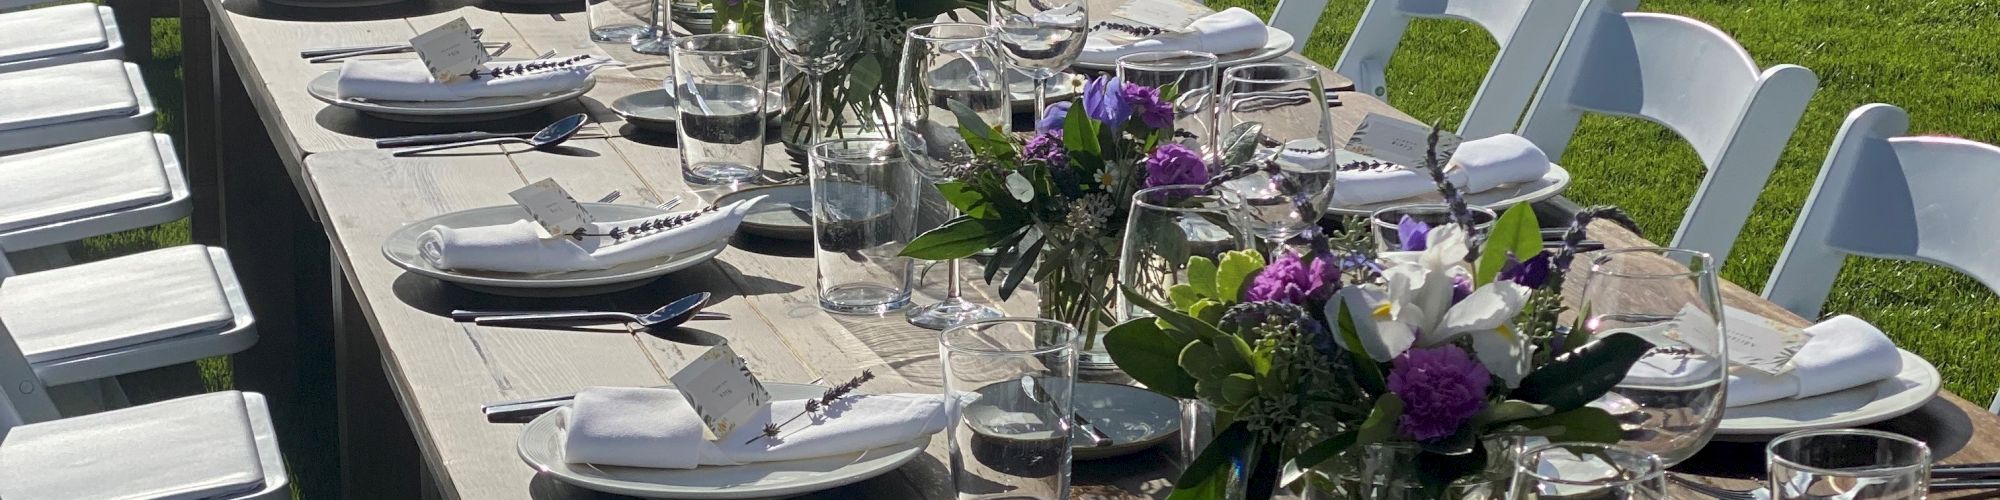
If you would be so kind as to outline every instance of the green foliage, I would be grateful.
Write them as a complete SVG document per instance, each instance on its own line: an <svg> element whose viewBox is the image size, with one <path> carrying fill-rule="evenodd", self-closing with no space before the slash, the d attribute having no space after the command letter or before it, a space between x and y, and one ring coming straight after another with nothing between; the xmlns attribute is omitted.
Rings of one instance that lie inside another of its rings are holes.
<svg viewBox="0 0 2000 500"><path fill-rule="evenodd" d="M1105 347L1121 370L1153 391L1173 397L1186 399L1195 397L1195 379L1180 368L1178 358L1189 343L1168 335L1160 329L1157 322L1150 318L1136 318L1114 327L1105 334Z"/></svg>
<svg viewBox="0 0 2000 500"><path fill-rule="evenodd" d="M1559 412L1566 412L1580 407L1602 396L1625 377L1631 366L1655 345L1629 333L1620 332L1604 336L1557 357L1526 376L1509 397L1530 403L1545 405Z"/></svg>
<svg viewBox="0 0 2000 500"><path fill-rule="evenodd" d="M1505 264L1510 253L1523 261L1542 250L1542 241L1538 221L1531 206L1517 205L1506 210L1490 228L1474 274L1474 285L1481 286L1490 283Z"/></svg>
<svg viewBox="0 0 2000 500"><path fill-rule="evenodd" d="M904 248L900 255L927 260L948 260L968 257L1006 240L1015 232L1023 228L1023 221L1013 220L989 220L960 216L931 231L920 236Z"/></svg>
<svg viewBox="0 0 2000 500"><path fill-rule="evenodd" d="M1212 297L1227 303L1234 303L1242 301L1243 294L1247 291L1250 280L1266 265L1264 257L1260 253L1245 250L1224 253L1217 274L1214 288L1216 292Z"/></svg>

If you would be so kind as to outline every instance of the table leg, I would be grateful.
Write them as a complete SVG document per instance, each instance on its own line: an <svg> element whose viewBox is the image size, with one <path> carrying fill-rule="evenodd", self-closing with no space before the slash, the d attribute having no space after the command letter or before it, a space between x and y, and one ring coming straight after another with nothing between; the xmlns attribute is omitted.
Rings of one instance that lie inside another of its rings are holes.
<svg viewBox="0 0 2000 500"><path fill-rule="evenodd" d="M339 457L343 498L421 498L429 489L423 480L424 464L404 412L386 378L381 350L338 261L330 259L332 263L336 379L338 394Z"/></svg>
<svg viewBox="0 0 2000 500"><path fill-rule="evenodd" d="M125 48L125 61L139 63L150 61L152 56L151 29L151 22L155 9L149 0L110 0L106 2L113 10L114 18L119 27L120 34Z"/></svg>
<svg viewBox="0 0 2000 500"><path fill-rule="evenodd" d="M216 40L217 34L212 27L205 0L178 0L180 5L184 94L182 115L181 151L189 185L193 210L190 222L193 242L206 245L222 245L222 226L220 179L216 152L218 147L216 128L217 69L215 63L216 51L221 49Z"/></svg>

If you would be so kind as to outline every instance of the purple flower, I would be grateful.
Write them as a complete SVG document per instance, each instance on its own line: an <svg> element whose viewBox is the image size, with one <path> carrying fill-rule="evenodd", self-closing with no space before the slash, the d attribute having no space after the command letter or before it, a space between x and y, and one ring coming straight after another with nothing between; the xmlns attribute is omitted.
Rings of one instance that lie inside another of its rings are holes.
<svg viewBox="0 0 2000 500"><path fill-rule="evenodd" d="M1102 122L1114 128L1122 127L1130 118L1133 113L1132 106L1125 101L1122 90L1123 86L1122 80L1116 77L1099 76L1086 84L1083 95L1083 103L1086 114L1089 118Z"/></svg>
<svg viewBox="0 0 2000 500"><path fill-rule="evenodd" d="M1205 163L1198 152L1184 145L1177 143L1168 143L1158 147L1145 161L1146 175L1144 186L1148 188L1168 185L1185 184L1203 184L1210 176Z"/></svg>
<svg viewBox="0 0 2000 500"><path fill-rule="evenodd" d="M1427 237L1432 226L1405 214L1399 221L1397 228L1401 249L1405 251L1422 251L1427 249Z"/></svg>
<svg viewBox="0 0 2000 500"><path fill-rule="evenodd" d="M1060 130L1040 133L1029 140L1022 154L1025 159L1041 161L1045 163L1053 169L1067 168L1067 153Z"/></svg>
<svg viewBox="0 0 2000 500"><path fill-rule="evenodd" d="M1547 280L1552 269L1552 255L1545 250L1536 254L1525 261L1518 260L1516 256L1509 253L1507 261L1497 275L1496 280L1503 281L1512 281L1522 286L1532 289L1540 288Z"/></svg>
<svg viewBox="0 0 2000 500"><path fill-rule="evenodd" d="M1401 433L1420 441L1429 441L1451 435L1469 419L1481 411L1486 404L1486 391L1491 381L1489 372L1460 348L1447 344L1434 347L1409 349L1392 361L1393 366L1387 380L1387 388L1403 400L1405 409L1397 424Z"/></svg>
<svg viewBox="0 0 2000 500"><path fill-rule="evenodd" d="M1464 274L1458 274L1453 276L1452 289L1453 287L1451 303L1455 305L1471 295L1474 290L1472 278L1468 275Z"/></svg>
<svg viewBox="0 0 2000 500"><path fill-rule="evenodd" d="M1064 123L1073 102L1066 100L1051 104L1045 110L1042 118L1036 122L1036 133L1061 132L1064 128Z"/></svg>
<svg viewBox="0 0 2000 500"><path fill-rule="evenodd" d="M1165 129L1172 126L1175 117L1175 113L1171 104L1162 101L1159 89L1127 82L1122 88L1123 100L1136 109L1143 123L1154 129Z"/></svg>
<svg viewBox="0 0 2000 500"><path fill-rule="evenodd" d="M1306 306L1311 301L1324 301L1338 289L1338 268L1332 257L1324 255L1314 258L1309 267L1298 254L1288 251L1260 271L1253 279L1245 298L1246 301L1274 301Z"/></svg>

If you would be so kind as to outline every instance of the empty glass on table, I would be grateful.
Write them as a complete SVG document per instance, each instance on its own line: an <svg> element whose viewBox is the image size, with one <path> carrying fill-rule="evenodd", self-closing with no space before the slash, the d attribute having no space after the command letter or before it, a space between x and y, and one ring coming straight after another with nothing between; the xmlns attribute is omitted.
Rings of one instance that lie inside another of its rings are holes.
<svg viewBox="0 0 2000 500"><path fill-rule="evenodd" d="M1216 90L1218 82L1217 57L1210 53L1190 51L1165 51L1130 54L1116 60L1116 75L1125 82L1163 89L1172 89L1175 96L1172 101L1175 112L1173 140L1203 153L1205 159L1213 164L1216 129Z"/></svg>
<svg viewBox="0 0 2000 500"><path fill-rule="evenodd" d="M765 14L764 20L766 36L784 62L805 73L808 80L807 121L811 123L805 144L816 144L822 137L820 133L826 110L823 103L825 97L822 85L825 75L837 69L858 51L863 37L868 35L865 25L864 0L764 0Z"/></svg>
<svg viewBox="0 0 2000 500"><path fill-rule="evenodd" d="M1234 178L1222 183L1218 192L1230 206L1236 223L1275 247L1315 226L1325 212L1332 194L1335 165L1330 120L1318 69L1309 65L1293 63L1268 63L1239 66L1225 71L1219 124L1223 171ZM1232 158L1228 151L1237 138L1254 142L1242 144L1239 150L1248 152L1246 157Z"/></svg>
<svg viewBox="0 0 2000 500"><path fill-rule="evenodd" d="M1925 498L1931 466L1931 454L1926 443L1905 436L1879 431L1855 429L1832 429L1793 432L1774 439L1767 447L1769 489L1774 500L1842 499L1855 500L1915 500Z"/></svg>
<svg viewBox="0 0 2000 500"><path fill-rule="evenodd" d="M1670 467L1693 455L1710 441L1720 421L1725 402L1727 359L1720 293L1714 260L1704 252L1666 248L1629 248L1603 251L1591 261L1578 310L1592 338L1623 332L1633 334L1655 345L1629 369L1625 377L1605 395L1590 404L1615 416L1626 430L1622 443L1657 454Z"/></svg>
<svg viewBox="0 0 2000 500"><path fill-rule="evenodd" d="M1417 234L1427 234L1427 229L1453 222L1449 206L1442 204L1409 204L1383 208L1372 213L1369 219L1378 251L1421 250L1426 242L1415 240ZM1469 206L1468 211L1473 221L1475 234L1484 234L1498 218L1492 210L1483 207ZM1406 235L1410 238L1413 245L1406 245Z"/></svg>
<svg viewBox="0 0 2000 500"><path fill-rule="evenodd" d="M585 12L590 40L611 43L631 43L637 40L653 36L655 24L651 22L655 3L661 0L585 0Z"/></svg>
<svg viewBox="0 0 2000 500"><path fill-rule="evenodd" d="M944 331L939 340L947 402L949 466L953 488L959 499L1041 499L1068 498L1071 466L1072 390L1074 385L1076 329L1051 319L1003 318L965 323Z"/></svg>
<svg viewBox="0 0 2000 500"><path fill-rule="evenodd" d="M632 41L631 50L636 53L651 55L670 55L673 41L675 37L672 32L672 4L674 0L652 0L646 33L636 36Z"/></svg>
<svg viewBox="0 0 2000 500"><path fill-rule="evenodd" d="M818 298L822 309L841 314L879 314L904 307L910 301L912 260L898 254L913 237L919 189L929 190L905 164L896 144L883 139L832 139L811 147L810 185Z"/></svg>
<svg viewBox="0 0 2000 500"><path fill-rule="evenodd" d="M1087 0L988 0L988 19L993 30L993 42L1012 67L1030 77L1034 81L1035 103L1034 118L1038 121L1047 110L1046 94L1048 81L1065 70L1077 60L1085 43L1089 21Z"/></svg>
<svg viewBox="0 0 2000 500"><path fill-rule="evenodd" d="M973 164L973 154L960 134L958 115L951 110L951 103L959 103L990 126L1004 124L1011 111L1003 66L994 52L986 26L966 23L935 23L912 27L907 33L898 71L899 78L896 102L899 141L910 164L931 183L946 181ZM1001 316L996 309L966 300L962 295L959 261L949 261L946 296L941 302L911 309L908 313L910 323L926 328L943 329L962 322ZM940 224L954 212L935 190L929 191L925 210L947 216L931 218Z"/></svg>
<svg viewBox="0 0 2000 500"><path fill-rule="evenodd" d="M675 39L673 89L677 103L679 149L683 174L689 182L701 185L727 185L754 181L762 171L767 98L766 85L768 44L759 37L725 34L704 34Z"/></svg>
<svg viewBox="0 0 2000 500"><path fill-rule="evenodd" d="M1665 466L1655 454L1634 447L1594 443L1551 443L1526 449L1516 460L1511 500L1555 499L1626 499L1643 500L1666 499Z"/></svg>

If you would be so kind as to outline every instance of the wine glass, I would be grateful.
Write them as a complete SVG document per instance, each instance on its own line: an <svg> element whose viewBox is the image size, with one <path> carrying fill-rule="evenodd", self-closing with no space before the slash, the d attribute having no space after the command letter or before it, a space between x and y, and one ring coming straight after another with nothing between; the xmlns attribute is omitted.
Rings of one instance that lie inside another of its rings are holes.
<svg viewBox="0 0 2000 500"><path fill-rule="evenodd" d="M1592 260L1579 309L1591 337L1600 337L1621 332L1634 334L1656 346L1631 367L1623 380L1604 396L1591 403L1618 418L1626 431L1622 443L1654 453L1668 466L1675 465L1705 446L1714 434L1724 409L1727 363L1721 299L1713 258L1703 252L1668 248L1628 248L1601 252Z"/></svg>
<svg viewBox="0 0 2000 500"><path fill-rule="evenodd" d="M1216 145L1231 164L1222 166L1236 176L1222 183L1218 192L1230 207L1236 223L1276 247L1314 227L1324 213L1332 195L1335 168L1330 119L1318 70L1311 66L1294 63L1269 63L1240 66L1225 71L1220 120L1221 140ZM1233 159L1227 156L1233 136L1253 141L1249 158Z"/></svg>
<svg viewBox="0 0 2000 500"><path fill-rule="evenodd" d="M1137 52L1116 59L1116 74L1123 82L1162 89L1171 86L1178 91L1172 102L1175 114L1172 139L1202 153L1204 160L1214 162L1216 126L1216 88L1218 80L1218 58L1211 53L1192 51Z"/></svg>
<svg viewBox="0 0 2000 500"><path fill-rule="evenodd" d="M824 93L822 87L825 76L837 69L857 52L866 33L863 7L865 0L765 0L765 35L783 60L803 72L808 80L807 116L808 127L806 147L819 143L821 118L826 111L823 106Z"/></svg>
<svg viewBox="0 0 2000 500"><path fill-rule="evenodd" d="M1077 60L1085 43L1089 18L1086 0L988 0L989 19L993 30L993 43L999 47L1001 54L1015 70L1026 74L1034 83L1035 104L1034 117L1038 122L1047 111L1046 92L1048 80L1060 74Z"/></svg>
<svg viewBox="0 0 2000 500"><path fill-rule="evenodd" d="M1004 71L986 26L967 23L938 23L915 26L907 32L899 70L897 100L898 139L909 163L934 183L949 180L973 162L973 154L958 131L961 124L949 104L956 101L969 109L989 126L1001 124L1010 116L1010 101ZM914 325L941 330L966 321L999 317L1001 313L994 308L965 300L962 296L959 260L948 261L947 295L941 302L909 310L907 317ZM929 205L941 205L940 212L952 210L939 193Z"/></svg>

